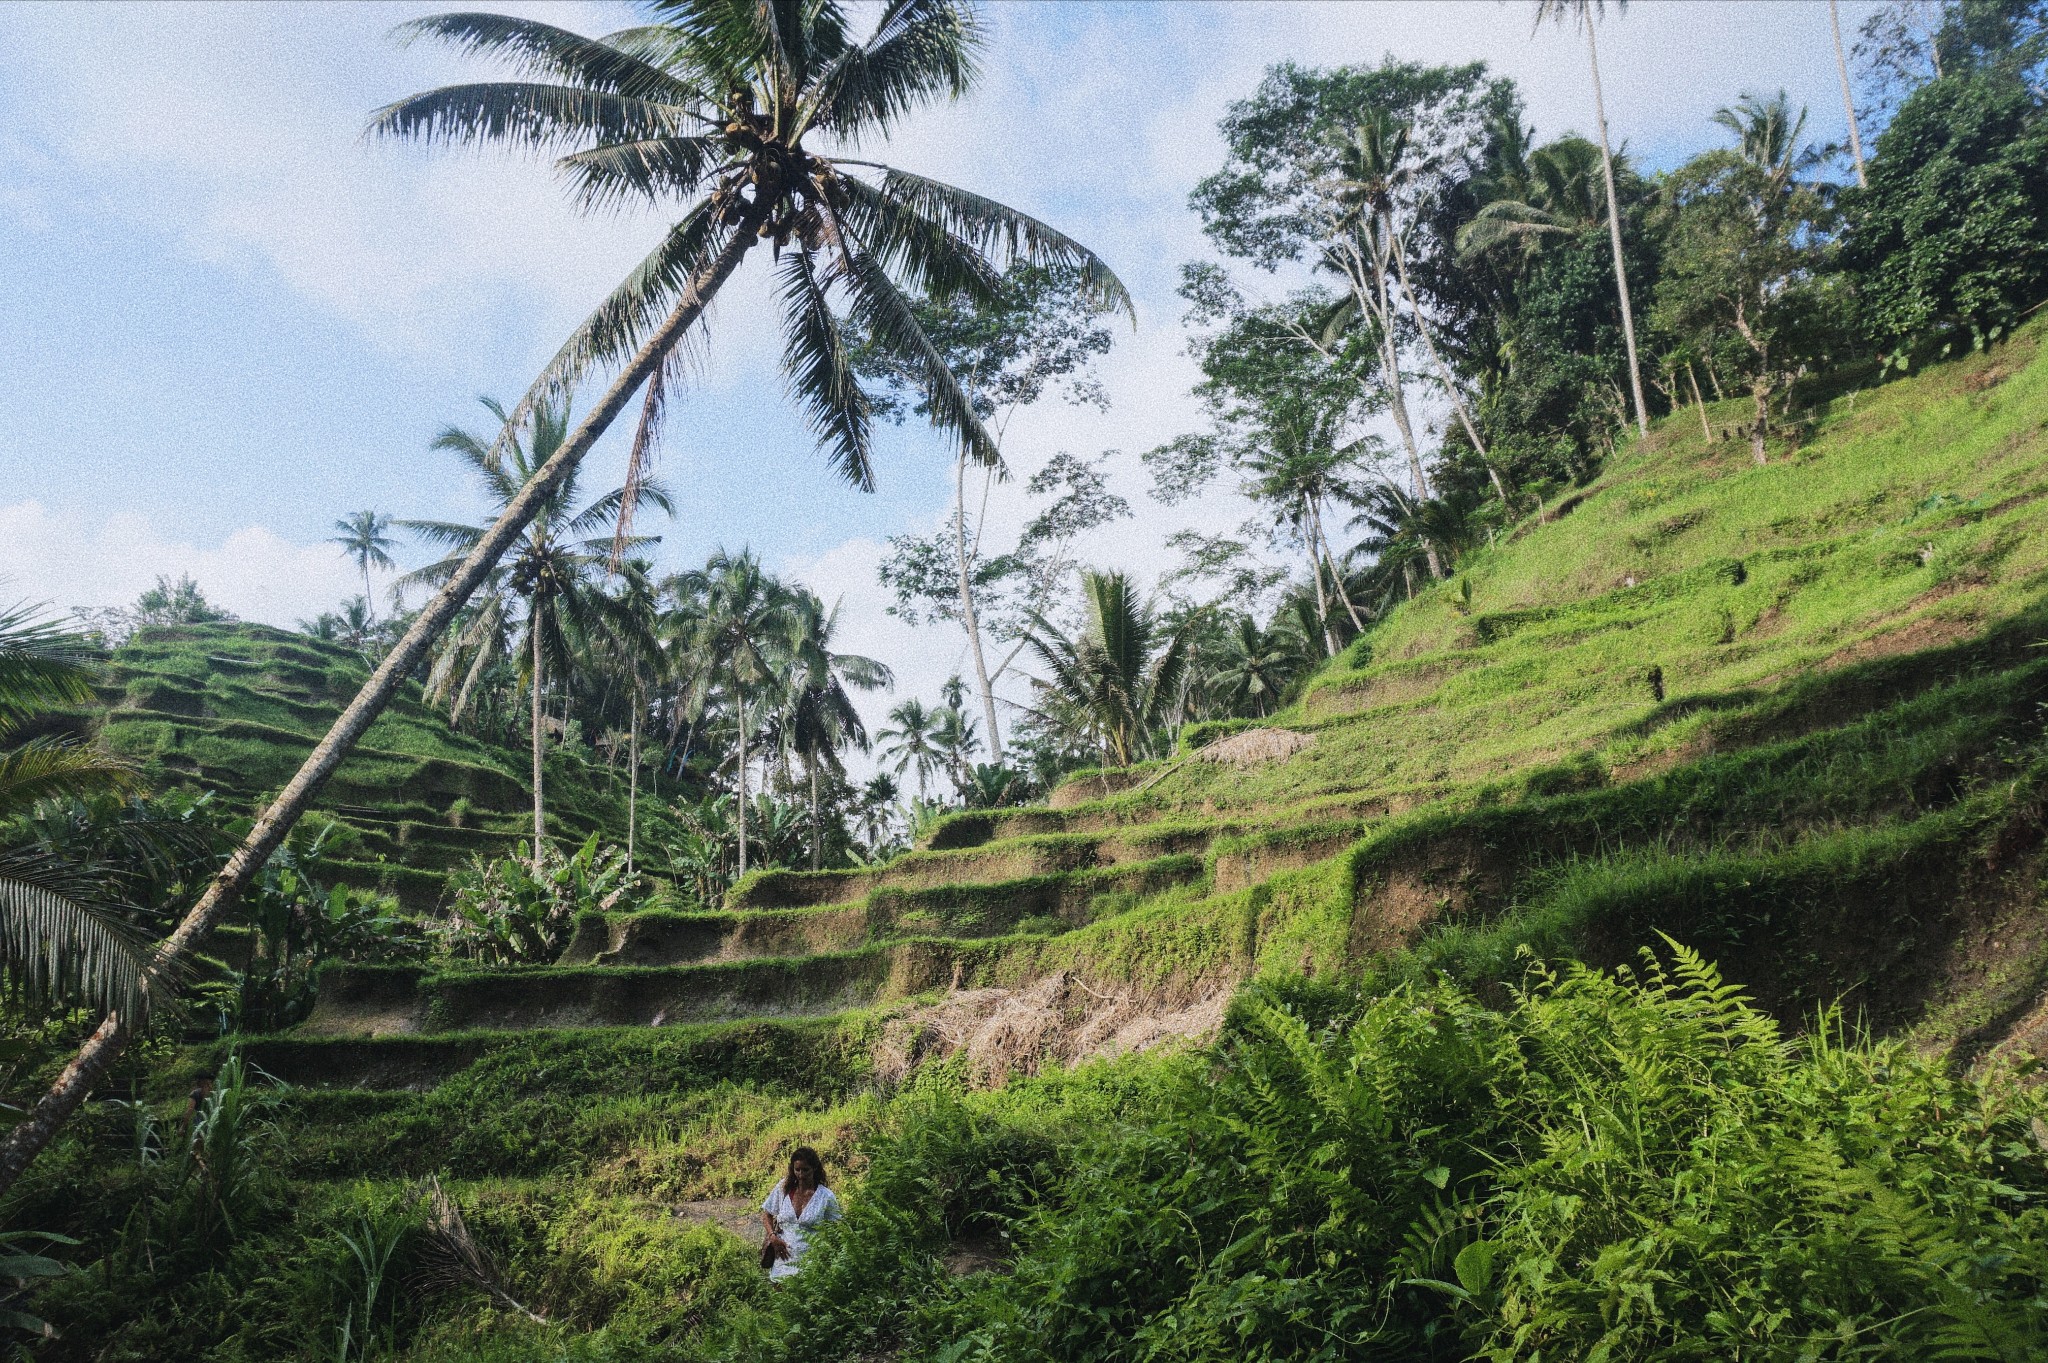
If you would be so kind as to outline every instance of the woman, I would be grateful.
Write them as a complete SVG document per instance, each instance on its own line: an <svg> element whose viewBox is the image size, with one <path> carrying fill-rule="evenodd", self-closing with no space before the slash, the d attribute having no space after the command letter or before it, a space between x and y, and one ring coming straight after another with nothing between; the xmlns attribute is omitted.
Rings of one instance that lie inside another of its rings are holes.
<svg viewBox="0 0 2048 1363"><path fill-rule="evenodd" d="M766 1235L764 1259L773 1258L769 1269L771 1280L780 1281L794 1275L809 1247L810 1234L820 1223L841 1218L840 1204L828 1184L825 1166L815 1150L806 1146L797 1148L790 1157L785 1178L773 1188L763 1204L762 1217Z"/></svg>

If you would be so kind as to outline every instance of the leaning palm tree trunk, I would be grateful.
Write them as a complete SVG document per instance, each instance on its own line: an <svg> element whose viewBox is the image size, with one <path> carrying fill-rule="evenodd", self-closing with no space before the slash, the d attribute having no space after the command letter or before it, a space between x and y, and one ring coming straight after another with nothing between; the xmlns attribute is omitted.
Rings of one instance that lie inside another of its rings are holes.
<svg viewBox="0 0 2048 1363"><path fill-rule="evenodd" d="M534 475L427 605L269 807L263 812L212 883L156 953L155 973L166 976L187 963L310 805L311 801L492 568L625 406L634 392L657 370L754 245L759 224L751 214L741 220L721 250L689 279L676 309L627 364L575 431ZM4 1195L106 1073L133 1035L130 1021L117 1011L107 1016L27 1117L14 1127L0 1147L0 1197Z"/></svg>
<svg viewBox="0 0 2048 1363"><path fill-rule="evenodd" d="M1637 425L1641 435L1647 435L1647 415L1640 373L1630 297L1624 260L1618 205L1598 63L1594 18L1589 14L1583 19L1588 42L1591 79L1596 105L1596 116L1607 200L1611 243Z"/></svg>

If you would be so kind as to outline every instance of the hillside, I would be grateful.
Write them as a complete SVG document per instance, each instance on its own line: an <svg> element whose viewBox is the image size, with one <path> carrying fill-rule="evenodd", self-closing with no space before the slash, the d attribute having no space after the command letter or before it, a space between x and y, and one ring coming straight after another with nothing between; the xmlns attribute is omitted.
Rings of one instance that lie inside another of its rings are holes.
<svg viewBox="0 0 2048 1363"><path fill-rule="evenodd" d="M362 655L342 646L262 626L238 623L154 628L141 631L112 657L102 691L108 705L101 729L105 745L136 762L152 782L210 790L231 807L252 812L261 798L281 787L368 677ZM478 852L499 854L532 834L528 756L452 730L444 715L423 704L416 684L407 686L323 790L315 812L338 825L329 870L347 882L395 894L421 913L438 906L447 870ZM596 828L624 827L624 787L613 775L556 752L551 754L549 804L553 835L579 841Z"/></svg>
<svg viewBox="0 0 2048 1363"><path fill-rule="evenodd" d="M1700 950L1793 1030L1836 999L1870 1028L1957 1063L2048 1053L2048 921L2040 912L2048 686L2048 365L2039 324L1996 351L1816 406L1800 443L1759 468L1732 432L1737 403L1709 412L1727 439L1682 413L1369 632L1271 724L1309 742L1232 741L1242 724L1191 732L1173 761L1070 783L1045 808L954 814L920 848L876 869L753 874L713 913L649 907L584 919L559 964L502 970L332 965L307 1025L244 1045L254 1062L289 1081L291 1216L263 1243L308 1273L321 1227L401 1200L418 1177L441 1175L521 1292L558 1322L529 1326L484 1309L409 1307L410 1358L466 1357L488 1326L493 1358L561 1357L563 1323L651 1341L694 1339L719 1301L769 1311L751 1275L746 1209L782 1151L806 1141L857 1173L871 1157L887 1106L919 1070L972 1090L1044 1070L1037 1098L1082 1132L1128 1110L1143 1061L1062 1080L1055 1064L1213 1035L1246 980L1358 1000L1441 978L1502 1001L1536 958L1624 965L1664 935ZM257 789L343 678L333 650L246 629L151 638L126 651L111 740L193 779ZM517 765L439 728L411 702L383 721L328 798L372 850L412 866L517 830ZM1051 1159L1050 1116L954 1132L973 1184L895 1192L956 1203ZM290 1346L285 1273L249 1286L214 1335L253 1357ZM921 1272L966 1274L1009 1253L984 1222L948 1211ZM163 1340L144 1321L96 1358L143 1357ZM87 1199L109 1228L124 1214L119 1181ZM211 1047L161 1082L166 1096L221 1055ZM458 795L478 814L458 827L446 817ZM1417 1174L1443 1189L1449 1165ZM591 794L573 818L604 816Z"/></svg>

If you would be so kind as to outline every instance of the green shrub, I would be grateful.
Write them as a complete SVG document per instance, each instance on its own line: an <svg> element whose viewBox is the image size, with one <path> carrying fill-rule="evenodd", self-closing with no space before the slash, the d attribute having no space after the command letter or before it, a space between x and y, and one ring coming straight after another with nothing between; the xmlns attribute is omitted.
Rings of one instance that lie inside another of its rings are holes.
<svg viewBox="0 0 2048 1363"><path fill-rule="evenodd" d="M1853 1044L1831 1018L1795 1042L1691 952L1634 972L1536 971L1500 1011L1449 985L1402 989L1367 1002L1325 985L1248 995L1215 1054L1126 1066L1134 1101L1064 1105L1029 1087L995 1098L930 1093L903 1108L897 1133L872 1143L873 1164L840 1234L822 1241L814 1264L727 1348L728 1356L819 1360L858 1354L953 1360L1268 1359L2030 1358L2048 1348L2048 1165L2035 1134L2048 1101L2004 1077L1960 1079L1899 1044ZM980 1234L1015 1247L1006 1272L954 1277L941 1270L947 1247Z"/></svg>

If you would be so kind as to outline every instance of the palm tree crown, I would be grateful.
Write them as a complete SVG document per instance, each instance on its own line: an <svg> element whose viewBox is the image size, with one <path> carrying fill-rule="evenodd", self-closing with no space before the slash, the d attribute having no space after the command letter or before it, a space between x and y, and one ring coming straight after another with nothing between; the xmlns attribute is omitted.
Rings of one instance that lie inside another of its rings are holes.
<svg viewBox="0 0 2048 1363"><path fill-rule="evenodd" d="M366 509L337 519L333 527L338 533L327 542L340 546L346 555L355 560L363 577L366 608L374 615L369 573L372 566L388 570L397 566L389 552L397 543L385 533L393 523L390 516Z"/></svg>
<svg viewBox="0 0 2048 1363"><path fill-rule="evenodd" d="M619 362L639 348L674 309L698 310L755 243L772 244L788 383L837 469L859 488L872 488L870 405L853 372L840 312L913 375L932 420L984 463L997 462L997 447L918 321L907 292L995 302L1000 279L997 256L1075 271L1096 298L1129 309L1123 285L1093 253L1036 219L970 192L844 152L888 134L906 113L937 98L960 96L972 79L981 26L959 0L890 0L866 40L855 38L846 9L834 0L662 0L650 7L655 22L598 39L517 17L469 13L432 16L402 27L406 38L432 37L511 63L527 80L454 85L416 95L377 112L373 132L447 143L497 143L552 153L583 207L602 210L633 202L683 207L659 244L563 345L529 396L560 391L597 365ZM679 347L650 380L627 482L645 468Z"/></svg>
<svg viewBox="0 0 2048 1363"><path fill-rule="evenodd" d="M1189 661L1188 625L1169 630L1159 616L1138 599L1134 586L1125 574L1085 572L1082 577L1087 616L1082 635L1073 638L1038 614L1027 640L1049 674L1037 684L1049 707L1067 712L1094 732L1108 762L1124 766L1144 755L1153 735L1175 713Z"/></svg>

